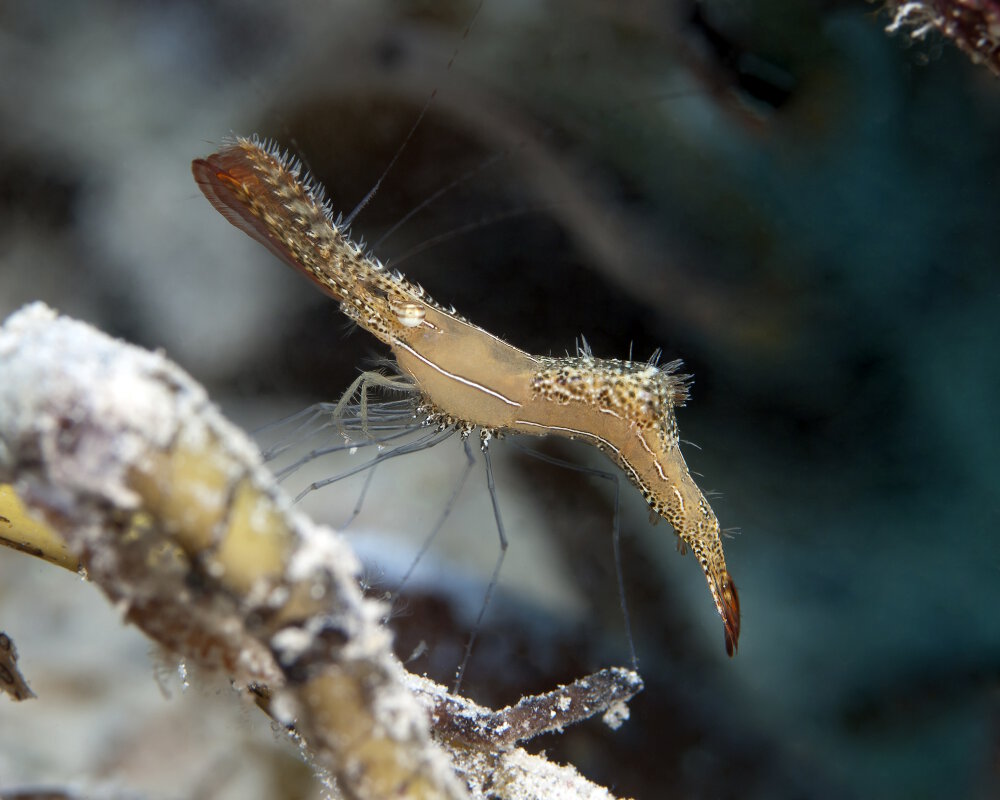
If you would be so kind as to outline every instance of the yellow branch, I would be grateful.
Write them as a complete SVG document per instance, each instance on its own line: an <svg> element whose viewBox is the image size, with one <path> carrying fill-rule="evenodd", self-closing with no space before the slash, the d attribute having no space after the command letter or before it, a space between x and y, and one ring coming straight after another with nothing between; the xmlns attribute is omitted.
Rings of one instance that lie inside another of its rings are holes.
<svg viewBox="0 0 1000 800"><path fill-rule="evenodd" d="M428 718L404 682L405 672L391 653L389 636L380 624L383 608L363 598L356 577L360 565L342 538L291 512L291 504L261 464L256 446L219 415L202 388L163 356L126 345L36 303L11 317L0 330L0 480L17 486L22 505L12 491L5 492L7 538L19 549L71 567L76 553L91 580L138 626L163 646L204 667L226 670L243 687L265 684L273 694L272 713L296 729L348 798L363 800L399 796L423 800L456 800L468 796L443 750L431 740ZM350 719L329 712L344 697L353 697Z"/></svg>
<svg viewBox="0 0 1000 800"><path fill-rule="evenodd" d="M471 747L467 737L431 739L430 716L482 714L426 681L418 687L392 653L390 637L381 622L386 609L362 596L357 580L360 565L342 537L297 513L261 464L257 448L219 414L198 384L163 356L129 346L35 303L14 315L0 329L0 470L0 532L0 543L75 571L79 563L129 620L166 648L204 667L224 669L256 696L271 716L294 729L350 800L394 797L421 800L492 796L549 797L557 786L564 797L612 798L575 772L486 737ZM540 725L550 723L550 700L541 698ZM587 703L590 713L601 713L600 703ZM531 703L513 713L533 714Z"/></svg>
<svg viewBox="0 0 1000 800"><path fill-rule="evenodd" d="M43 559L71 571L78 571L80 562L69 550L62 538L49 526L32 515L23 504L11 485L0 483L0 545Z"/></svg>

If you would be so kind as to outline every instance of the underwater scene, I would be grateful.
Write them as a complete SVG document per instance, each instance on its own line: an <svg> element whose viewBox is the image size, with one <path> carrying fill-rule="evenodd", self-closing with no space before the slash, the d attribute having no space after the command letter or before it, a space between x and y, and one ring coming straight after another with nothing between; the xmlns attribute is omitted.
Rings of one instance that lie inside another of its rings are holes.
<svg viewBox="0 0 1000 800"><path fill-rule="evenodd" d="M0 15L0 325L33 300L166 358L200 383L229 420L250 433L289 498L287 512L340 530L357 559L363 596L379 602L399 666L449 688L448 701L501 710L620 666L641 691L518 740L529 756L575 767L594 790L533 796L663 798L991 798L1000 795L1000 99L997 5L680 1L506 3L501 0L6 3ZM267 798L379 797L309 754L314 745L287 712L258 686L143 636L125 598L110 602L72 572L95 554L72 545L65 563L23 545L9 501L41 502L54 529L73 505L65 496L29 488L14 433L13 321L0 331L0 480L0 656L0 682L22 687L0 697L0 797ZM193 557L183 585L197 595L219 577Z"/></svg>

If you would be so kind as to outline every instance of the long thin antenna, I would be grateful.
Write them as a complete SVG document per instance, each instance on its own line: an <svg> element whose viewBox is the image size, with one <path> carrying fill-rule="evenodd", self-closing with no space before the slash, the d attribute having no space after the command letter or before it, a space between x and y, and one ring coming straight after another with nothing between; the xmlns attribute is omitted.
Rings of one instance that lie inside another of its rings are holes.
<svg viewBox="0 0 1000 800"><path fill-rule="evenodd" d="M478 164L439 188L407 212L372 244L373 251L378 252L386 240L417 214L434 203L440 198L497 164L511 158L517 150L524 149L532 140L526 137L515 145L509 146L491 155ZM397 265L430 246L439 244L457 235L484 227L515 215L519 212L507 212L492 216L481 221L434 237L430 241L407 252L401 257L390 259L393 264ZM613 107L598 116L605 117L617 115L637 105L688 96L692 93L689 89L653 95L645 98L636 98ZM537 135L537 139L544 139L558 132L556 125L550 125L543 128ZM532 213L546 210L555 206L549 205L527 210ZM347 219L353 219L355 211Z"/></svg>
<svg viewBox="0 0 1000 800"><path fill-rule="evenodd" d="M434 431L411 442L398 446L371 459L363 464L334 476L313 482L297 494L294 500L298 502L311 492L345 479L390 459L432 447L440 443L454 434L455 430L446 430L442 431Z"/></svg>
<svg viewBox="0 0 1000 800"><path fill-rule="evenodd" d="M338 528L342 533L360 514L366 497L374 477L377 465L373 465L366 476L363 486L355 505L350 515L344 523Z"/></svg>
<svg viewBox="0 0 1000 800"><path fill-rule="evenodd" d="M500 542L500 551L488 586L486 590L481 608L473 630L467 642L463 659L456 672L455 681L452 688L452 693L457 695L460 690L465 672L474 646L481 628L482 622L494 590L497 584L499 575L508 547L508 542L505 532L497 496L488 441L484 441L482 449L486 467L487 484L493 508L495 521Z"/></svg>
<svg viewBox="0 0 1000 800"><path fill-rule="evenodd" d="M397 267L422 252L456 238L514 218L550 210L555 207L547 204L546 206L526 207L511 209L486 216L425 239L419 244L409 249L401 255L389 259L390 263Z"/></svg>
<svg viewBox="0 0 1000 800"><path fill-rule="evenodd" d="M388 614L390 615L401 593L418 565L449 517L475 463L474 457L467 439L463 442L466 458L466 463L453 490L436 522L424 540L420 548L389 600L390 609Z"/></svg>
<svg viewBox="0 0 1000 800"><path fill-rule="evenodd" d="M438 91L436 86L425 102L415 121L400 146L379 178L369 191L341 223L344 228L349 228L356 217L368 204L407 146L423 120ZM485 0L480 0L467 25L447 64L445 72L449 73L459 53L462 46L469 35L482 8Z"/></svg>
<svg viewBox="0 0 1000 800"><path fill-rule="evenodd" d="M509 149L494 154L475 167L442 186L431 194L405 214L373 243L372 248L377 253L383 243L394 233L414 216L425 208L431 205L438 199L487 169L495 163L509 155Z"/></svg>
<svg viewBox="0 0 1000 800"><path fill-rule="evenodd" d="M620 482L618 474L592 467L579 464L546 454L522 444L512 437L510 440L525 454L549 464L592 475L610 481L614 487L614 503L612 541L619 603L624 622L632 669L638 672L638 662L626 597L620 546Z"/></svg>
<svg viewBox="0 0 1000 800"><path fill-rule="evenodd" d="M372 437L365 440L340 442L336 444L313 449L294 462L280 469L274 469L274 475L282 482L307 464L330 454L369 447L381 447L390 442L409 436L412 432L412 428L398 430L398 432L379 438Z"/></svg>

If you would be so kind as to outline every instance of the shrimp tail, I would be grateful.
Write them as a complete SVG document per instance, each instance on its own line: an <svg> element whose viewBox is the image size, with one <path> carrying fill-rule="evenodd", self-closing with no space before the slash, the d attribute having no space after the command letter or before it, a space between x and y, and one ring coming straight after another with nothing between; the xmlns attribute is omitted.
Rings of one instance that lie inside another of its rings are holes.
<svg viewBox="0 0 1000 800"><path fill-rule="evenodd" d="M350 293L351 284L358 276L330 267L331 260L354 248L337 226L319 185L308 176L297 161L272 144L253 138L238 137L229 141L220 151L192 162L192 172L198 186L212 205L225 219L287 263L310 278L328 296L342 302Z"/></svg>

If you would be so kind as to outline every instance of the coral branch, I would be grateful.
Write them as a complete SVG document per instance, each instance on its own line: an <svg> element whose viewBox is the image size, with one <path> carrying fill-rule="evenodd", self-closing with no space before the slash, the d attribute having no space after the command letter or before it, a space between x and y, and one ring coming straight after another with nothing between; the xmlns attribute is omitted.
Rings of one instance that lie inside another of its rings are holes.
<svg viewBox="0 0 1000 800"><path fill-rule="evenodd" d="M522 698L517 704L497 711L482 707L464 698L440 695L437 684L411 676L411 683L432 712L432 719L439 736L472 747L494 750L511 749L517 742L527 740L541 734L561 731L564 727L602 713L609 712L608 723L617 728L619 708L624 711L623 719L628 717L623 704L644 688L642 680L634 671L611 667L545 694Z"/></svg>
<svg viewBox="0 0 1000 800"><path fill-rule="evenodd" d="M956 43L974 62L984 64L996 75L1000 76L1000 3L995 0L891 0L887 5L894 18L886 29L890 34L902 29L908 29L912 38L921 39L934 29Z"/></svg>
<svg viewBox="0 0 1000 800"><path fill-rule="evenodd" d="M614 705L639 688L635 674L610 670L594 685L582 681L486 717L512 730L469 746L469 739L440 733L461 728L449 715L467 701L448 696L444 688L410 676L391 653L389 632L379 623L386 609L362 596L357 579L360 564L341 537L298 514L262 465L254 444L220 416L201 388L166 358L114 340L36 303L11 316L0 332L0 480L11 484L0 488L0 542L74 570L78 564L131 621L162 646L201 666L225 670L275 718L297 733L347 798L445 798L476 797L612 797L573 771L511 747L515 741L577 720ZM427 703L439 710L438 743L432 737Z"/></svg>
<svg viewBox="0 0 1000 800"><path fill-rule="evenodd" d="M12 486L0 483L0 545L8 547L48 561L73 571L79 570L79 562L63 541L52 529L33 518L21 502Z"/></svg>

